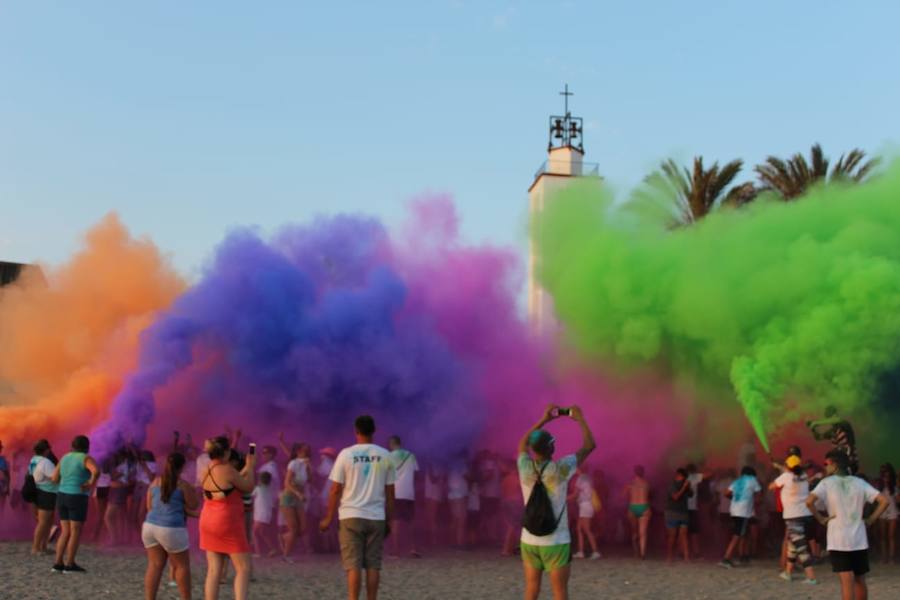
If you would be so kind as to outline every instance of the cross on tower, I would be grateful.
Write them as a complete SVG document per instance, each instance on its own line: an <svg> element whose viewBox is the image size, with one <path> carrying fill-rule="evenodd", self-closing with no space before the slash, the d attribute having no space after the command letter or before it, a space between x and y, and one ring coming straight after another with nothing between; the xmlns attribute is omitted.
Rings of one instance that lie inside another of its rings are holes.
<svg viewBox="0 0 900 600"><path fill-rule="evenodd" d="M559 93L559 94L564 96L565 108L565 115L567 116L569 115L568 102L568 97L574 95L574 93L568 91L568 85L566 82L565 86L564 91Z"/></svg>
<svg viewBox="0 0 900 600"><path fill-rule="evenodd" d="M564 90L558 94L564 96L564 102L565 112L563 116L550 116L550 137L548 147L548 151L554 148L565 147L570 147L583 153L582 132L582 119L578 117L572 117L568 107L568 99L575 94L569 91L568 85L566 82Z"/></svg>

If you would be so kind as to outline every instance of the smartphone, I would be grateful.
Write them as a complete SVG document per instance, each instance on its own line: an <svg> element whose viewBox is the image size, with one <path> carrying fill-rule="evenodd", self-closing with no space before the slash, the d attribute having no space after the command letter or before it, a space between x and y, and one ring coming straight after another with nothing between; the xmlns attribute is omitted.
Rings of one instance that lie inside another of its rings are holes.
<svg viewBox="0 0 900 600"><path fill-rule="evenodd" d="M569 416L570 414L570 409L568 408L558 408L557 411L558 416Z"/></svg>
<svg viewBox="0 0 900 600"><path fill-rule="evenodd" d="M254 443L250 443L249 446L249 454L251 455L255 455L256 451L256 444Z"/></svg>

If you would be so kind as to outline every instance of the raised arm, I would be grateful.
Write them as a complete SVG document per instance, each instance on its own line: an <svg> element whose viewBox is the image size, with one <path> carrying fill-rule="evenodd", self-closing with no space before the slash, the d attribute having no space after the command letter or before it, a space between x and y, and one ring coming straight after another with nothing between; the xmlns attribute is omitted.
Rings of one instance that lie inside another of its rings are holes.
<svg viewBox="0 0 900 600"><path fill-rule="evenodd" d="M290 459L292 454L285 441L285 437L284 432L279 432L278 436L278 440L279 446L286 456Z"/></svg>
<svg viewBox="0 0 900 600"><path fill-rule="evenodd" d="M527 431L525 432L518 445L518 454L520 455L527 452L528 448L528 442L529 438L533 432L543 427L547 423L551 421L555 418L553 415L554 411L558 408L556 405L550 404L546 409L540 420Z"/></svg>
<svg viewBox="0 0 900 600"><path fill-rule="evenodd" d="M588 426L581 410L577 405L570 408L570 417L578 423L582 433L582 447L576 452L577 464L582 465L585 460L596 447L596 444L593 435Z"/></svg>
<svg viewBox="0 0 900 600"><path fill-rule="evenodd" d="M255 476L256 454L247 454L244 467L240 472L234 471L232 478L232 483L237 489L243 493L248 493L252 492L255 486Z"/></svg>

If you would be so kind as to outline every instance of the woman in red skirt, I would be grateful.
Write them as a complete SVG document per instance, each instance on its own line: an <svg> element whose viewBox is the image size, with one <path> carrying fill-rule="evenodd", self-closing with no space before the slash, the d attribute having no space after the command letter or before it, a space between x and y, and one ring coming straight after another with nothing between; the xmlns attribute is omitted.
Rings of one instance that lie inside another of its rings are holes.
<svg viewBox="0 0 900 600"><path fill-rule="evenodd" d="M207 554L208 569L205 584L205 600L217 600L220 581L226 558L230 558L235 570L234 589L235 600L247 600L250 572L250 548L244 524L244 511L241 494L251 492L254 487L255 454L248 454L245 466L240 472L228 463L231 452L229 440L223 436L208 439L204 447L211 460L206 472L200 475L205 499L199 521L200 546Z"/></svg>

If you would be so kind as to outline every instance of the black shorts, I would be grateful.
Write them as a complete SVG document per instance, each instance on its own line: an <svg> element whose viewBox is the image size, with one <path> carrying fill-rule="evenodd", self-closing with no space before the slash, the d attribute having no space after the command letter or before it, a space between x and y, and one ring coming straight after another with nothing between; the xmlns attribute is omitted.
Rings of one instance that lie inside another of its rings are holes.
<svg viewBox="0 0 900 600"><path fill-rule="evenodd" d="M104 487L95 487L96 497L99 500L107 500L109 497L110 487L106 486Z"/></svg>
<svg viewBox="0 0 900 600"><path fill-rule="evenodd" d="M698 510L688 510L688 532L691 534L700 534L699 512Z"/></svg>
<svg viewBox="0 0 900 600"><path fill-rule="evenodd" d="M79 522L85 522L87 518L89 496L88 495L57 493L57 506L60 520Z"/></svg>
<svg viewBox="0 0 900 600"><path fill-rule="evenodd" d="M832 566L832 571L836 573L852 571L856 576L862 576L870 571L869 565L868 550L848 551L838 551L830 550L829 554Z"/></svg>
<svg viewBox="0 0 900 600"><path fill-rule="evenodd" d="M750 518L745 518L732 516L731 519L732 520L733 534L739 537L744 537L748 532L751 520Z"/></svg>
<svg viewBox="0 0 900 600"><path fill-rule="evenodd" d="M415 515L415 500L396 499L394 503L394 519L398 521L407 522L413 522Z"/></svg>
<svg viewBox="0 0 900 600"><path fill-rule="evenodd" d="M53 511L56 509L57 501L57 494L55 493L45 491L38 488L36 491L36 497L35 504L38 509L45 511Z"/></svg>

